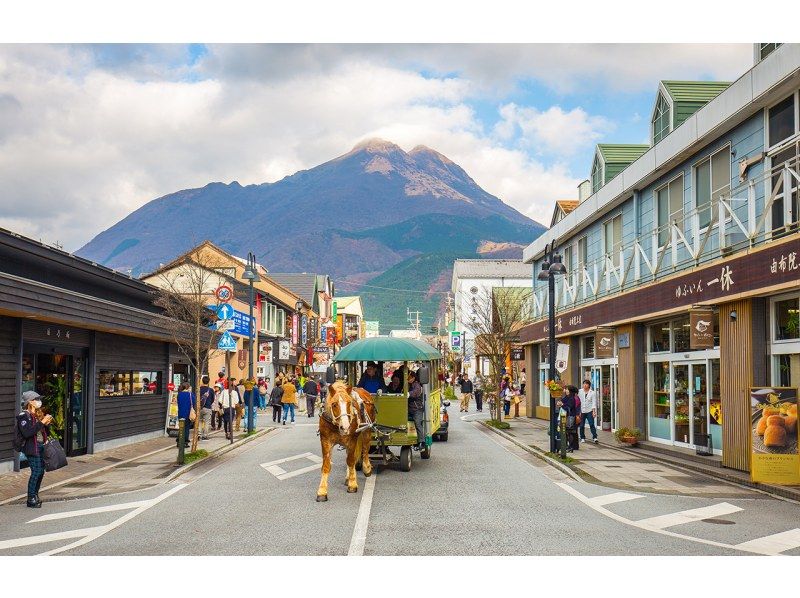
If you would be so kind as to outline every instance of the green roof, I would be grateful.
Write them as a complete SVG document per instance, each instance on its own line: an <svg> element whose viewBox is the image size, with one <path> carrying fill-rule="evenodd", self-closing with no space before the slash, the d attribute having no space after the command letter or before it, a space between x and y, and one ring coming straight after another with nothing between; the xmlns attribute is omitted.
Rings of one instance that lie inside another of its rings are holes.
<svg viewBox="0 0 800 598"><path fill-rule="evenodd" d="M663 80L662 84L672 98L674 102L707 103L713 99L732 84L729 82L707 81L671 81Z"/></svg>
<svg viewBox="0 0 800 598"><path fill-rule="evenodd" d="M349 343L335 355L334 362L381 361L426 361L442 359L442 355L430 345L422 341L400 338L379 337L362 339Z"/></svg>
<svg viewBox="0 0 800 598"><path fill-rule="evenodd" d="M610 163L621 164L630 164L650 149L650 145L646 144L598 144L597 147L607 166Z"/></svg>

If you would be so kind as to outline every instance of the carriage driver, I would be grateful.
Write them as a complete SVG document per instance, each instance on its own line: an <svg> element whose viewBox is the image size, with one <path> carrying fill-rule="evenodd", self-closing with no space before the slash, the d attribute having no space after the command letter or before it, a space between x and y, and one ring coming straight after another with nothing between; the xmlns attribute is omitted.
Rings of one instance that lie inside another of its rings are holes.
<svg viewBox="0 0 800 598"><path fill-rule="evenodd" d="M379 374L377 364L373 361L369 361L365 371L362 375L357 385L372 394L376 393L380 390L386 393L386 387L382 375Z"/></svg>
<svg viewBox="0 0 800 598"><path fill-rule="evenodd" d="M417 380L417 373L409 369L408 374L409 393L408 391L408 413L409 419L413 420L417 435L418 445L413 446L414 450L423 450L425 447L425 439L423 423L424 417L424 404L423 391L422 387Z"/></svg>

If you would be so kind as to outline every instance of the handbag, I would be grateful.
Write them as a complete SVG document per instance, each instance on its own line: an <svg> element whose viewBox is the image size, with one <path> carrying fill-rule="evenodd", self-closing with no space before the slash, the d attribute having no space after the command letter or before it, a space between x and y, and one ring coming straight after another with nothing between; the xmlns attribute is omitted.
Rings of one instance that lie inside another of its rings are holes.
<svg viewBox="0 0 800 598"><path fill-rule="evenodd" d="M189 420L192 422L196 421L196 412L194 408L195 407L192 407L189 414Z"/></svg>
<svg viewBox="0 0 800 598"><path fill-rule="evenodd" d="M45 468L45 471L53 471L65 467L68 463L65 451L57 439L51 438L46 441L43 446L42 456Z"/></svg>
<svg viewBox="0 0 800 598"><path fill-rule="evenodd" d="M576 420L575 416L567 416L566 421L566 427L567 429L571 429L575 427Z"/></svg>

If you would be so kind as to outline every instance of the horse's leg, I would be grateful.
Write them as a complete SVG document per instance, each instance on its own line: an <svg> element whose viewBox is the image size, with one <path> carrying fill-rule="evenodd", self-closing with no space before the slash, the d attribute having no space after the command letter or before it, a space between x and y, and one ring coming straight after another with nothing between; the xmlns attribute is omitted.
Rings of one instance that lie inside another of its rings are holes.
<svg viewBox="0 0 800 598"><path fill-rule="evenodd" d="M347 467L348 493L354 493L358 491L357 479L355 470L356 454L356 444L355 440L353 440L347 444Z"/></svg>
<svg viewBox="0 0 800 598"><path fill-rule="evenodd" d="M317 494L316 501L319 502L328 501L328 478L331 468L331 452L332 446L329 440L321 433L320 437L323 461L321 471L321 479Z"/></svg>
<svg viewBox="0 0 800 598"><path fill-rule="evenodd" d="M372 438L372 430L367 430L361 434L361 449L362 471L367 478L372 474L372 467L369 454Z"/></svg>

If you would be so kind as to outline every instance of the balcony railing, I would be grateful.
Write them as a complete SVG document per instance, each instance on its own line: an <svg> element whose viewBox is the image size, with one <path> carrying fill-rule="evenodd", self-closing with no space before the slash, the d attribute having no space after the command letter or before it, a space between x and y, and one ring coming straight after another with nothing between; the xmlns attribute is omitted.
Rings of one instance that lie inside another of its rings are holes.
<svg viewBox="0 0 800 598"><path fill-rule="evenodd" d="M556 311L562 311L631 289L678 272L793 233L798 230L798 189L800 185L800 163L796 152L793 158L743 183L705 205L687 212L679 219L675 219L638 236L630 242L588 263L571 270L556 281ZM534 276L533 315L535 320L547 314L547 285L536 281ZM660 242L665 231L667 239ZM791 143L800 145L796 139Z"/></svg>

